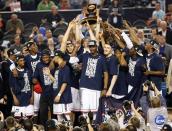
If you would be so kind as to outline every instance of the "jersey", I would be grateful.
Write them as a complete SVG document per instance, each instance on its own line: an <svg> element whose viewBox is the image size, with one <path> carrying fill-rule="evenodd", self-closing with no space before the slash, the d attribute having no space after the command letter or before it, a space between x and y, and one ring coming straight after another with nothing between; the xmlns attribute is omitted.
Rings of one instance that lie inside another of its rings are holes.
<svg viewBox="0 0 172 131"><path fill-rule="evenodd" d="M158 54L154 53L146 57L146 62L148 71L165 71L165 66L162 59ZM160 76L149 75L148 78L150 81L153 81L158 89L161 90L161 83L163 79L163 78L164 77Z"/></svg>
<svg viewBox="0 0 172 131"><path fill-rule="evenodd" d="M103 73L106 72L107 72L106 62L104 57L102 55L98 54L97 56L93 56L89 53L86 53L78 57L80 62L82 63L82 70L81 74L80 85L79 85L80 87L98 91L102 90L103 86Z"/></svg>
<svg viewBox="0 0 172 131"><path fill-rule="evenodd" d="M134 87L138 88L140 87L142 82L143 82L144 78L144 72L143 74L144 70L144 66L146 65L146 62L144 58L143 57L139 57L133 58L130 57L129 59L128 66L129 70L128 71L128 79L127 77L128 84Z"/></svg>
<svg viewBox="0 0 172 131"><path fill-rule="evenodd" d="M26 66L33 74L35 72L36 66L40 61L40 56L41 55L37 54L34 56L30 55L26 55L25 58Z"/></svg>
<svg viewBox="0 0 172 131"><path fill-rule="evenodd" d="M113 55L107 58L106 59L107 64L107 68L109 76L108 78L109 78L108 82L108 86L109 88L113 75L118 75L119 71L119 63L117 58Z"/></svg>
<svg viewBox="0 0 172 131"><path fill-rule="evenodd" d="M51 96L53 95L53 91L52 84L53 83L49 76L44 73L43 70L43 69L48 67L50 65L46 64L42 63L44 62L39 62L36 67L33 78L36 78L39 82L42 88L42 95L47 96Z"/></svg>
<svg viewBox="0 0 172 131"><path fill-rule="evenodd" d="M60 103L65 104L72 103L71 87L71 76L70 69L66 64L63 68L57 69L54 71L54 75L55 81L53 84L54 94L55 98L61 89L62 84L66 83L67 85L67 86L61 96L59 104Z"/></svg>
<svg viewBox="0 0 172 131"><path fill-rule="evenodd" d="M30 103L29 104L30 100L30 99L32 95L32 87L31 74L28 69L18 69L17 67L18 74L17 78L16 76L15 78L11 72L10 79L10 87L18 99L20 103L20 106L28 106Z"/></svg>

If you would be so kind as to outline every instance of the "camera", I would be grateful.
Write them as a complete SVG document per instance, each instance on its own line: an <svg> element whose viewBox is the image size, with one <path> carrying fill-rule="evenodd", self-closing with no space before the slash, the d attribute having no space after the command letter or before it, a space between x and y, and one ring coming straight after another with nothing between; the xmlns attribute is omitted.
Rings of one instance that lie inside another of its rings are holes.
<svg viewBox="0 0 172 131"><path fill-rule="evenodd" d="M111 107L112 108L108 108L107 113L109 116L113 116L117 113L116 112L115 108Z"/></svg>
<svg viewBox="0 0 172 131"><path fill-rule="evenodd" d="M87 128L87 118L89 118L91 124L92 122L93 124L93 113L92 112L88 112L88 116L84 117L86 116L80 115L78 119L79 126L83 128Z"/></svg>
<svg viewBox="0 0 172 131"><path fill-rule="evenodd" d="M125 100L123 103L123 108L124 106L125 110L131 110L131 104L132 102L128 100Z"/></svg>
<svg viewBox="0 0 172 131"><path fill-rule="evenodd" d="M144 86L148 86L149 91L150 90L154 90L152 86L152 82L148 80L146 80L143 84Z"/></svg>
<svg viewBox="0 0 172 131"><path fill-rule="evenodd" d="M87 126L87 122L85 117L82 115L80 115L78 119L79 126L82 127L86 127Z"/></svg>

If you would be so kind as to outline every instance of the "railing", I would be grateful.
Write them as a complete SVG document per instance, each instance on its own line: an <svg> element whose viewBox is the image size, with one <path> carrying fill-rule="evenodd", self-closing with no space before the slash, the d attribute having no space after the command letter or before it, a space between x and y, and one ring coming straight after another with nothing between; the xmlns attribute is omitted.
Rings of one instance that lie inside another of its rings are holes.
<svg viewBox="0 0 172 131"><path fill-rule="evenodd" d="M154 8L148 8L134 7L130 7L128 8L123 8L123 15L124 19L128 20L129 21L133 24L137 19L147 20L152 14L152 10L153 12ZM40 24L41 19L45 17L45 15L49 13L51 11L23 11L19 12L16 12L20 18L24 21L24 24L31 23ZM81 9L73 9L71 10L59 10L59 13L64 17L67 22L71 21L72 19L76 17L76 15L81 13ZM101 9L100 14L104 21L105 20L106 20L108 16L108 9L104 8L105 9ZM6 22L9 19L12 12L0 12L0 13L5 20Z"/></svg>

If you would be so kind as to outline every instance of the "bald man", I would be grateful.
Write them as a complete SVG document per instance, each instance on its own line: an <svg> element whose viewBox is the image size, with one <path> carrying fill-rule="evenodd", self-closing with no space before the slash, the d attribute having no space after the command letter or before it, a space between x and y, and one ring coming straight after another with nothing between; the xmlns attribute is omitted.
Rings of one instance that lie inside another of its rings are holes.
<svg viewBox="0 0 172 131"><path fill-rule="evenodd" d="M159 52L161 56L166 58L167 62L167 66L170 61L171 58L172 60L172 45L168 45L170 44L166 43L166 40L164 36L158 35L157 34L156 40L159 44L160 45L159 50L161 52Z"/></svg>
<svg viewBox="0 0 172 131"><path fill-rule="evenodd" d="M160 24L160 29L161 29L158 33L158 35L160 35L164 36L167 43L171 45L172 45L172 30L167 26L167 22L165 21L161 21Z"/></svg>

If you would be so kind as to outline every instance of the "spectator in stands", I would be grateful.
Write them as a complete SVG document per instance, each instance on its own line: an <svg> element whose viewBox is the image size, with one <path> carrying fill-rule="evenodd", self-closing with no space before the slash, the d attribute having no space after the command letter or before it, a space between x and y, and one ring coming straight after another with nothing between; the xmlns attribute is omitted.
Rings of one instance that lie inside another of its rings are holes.
<svg viewBox="0 0 172 131"><path fill-rule="evenodd" d="M90 52L88 44L89 43L89 39L85 38L84 37L81 41L81 48L83 48L83 53L86 53Z"/></svg>
<svg viewBox="0 0 172 131"><path fill-rule="evenodd" d="M58 38L56 49L60 49L63 37L63 35L59 35Z"/></svg>
<svg viewBox="0 0 172 131"><path fill-rule="evenodd" d="M145 39L144 32L142 29L139 29L137 32L137 36L139 40L139 42L140 44L144 44Z"/></svg>
<svg viewBox="0 0 172 131"><path fill-rule="evenodd" d="M52 28L56 28L57 25L61 22L62 22L62 18L58 11L57 6L53 5L52 7L51 5L51 12L46 15L44 19L45 19L45 22L48 22L51 26Z"/></svg>
<svg viewBox="0 0 172 131"><path fill-rule="evenodd" d="M20 28L23 33L24 29L24 26L22 20L18 18L19 17L15 14L12 14L10 19L7 21L6 26L6 31L10 33L15 33L18 27L19 28Z"/></svg>
<svg viewBox="0 0 172 131"><path fill-rule="evenodd" d="M80 9L82 4L83 0L70 0L71 8L76 9Z"/></svg>
<svg viewBox="0 0 172 131"><path fill-rule="evenodd" d="M108 8L111 3L111 0L104 0L103 5L104 8Z"/></svg>
<svg viewBox="0 0 172 131"><path fill-rule="evenodd" d="M43 35L43 36L45 40L46 34L46 28L44 26L40 26L42 27L39 27L39 33Z"/></svg>
<svg viewBox="0 0 172 131"><path fill-rule="evenodd" d="M5 7L5 1L4 0L0 0L0 11L3 11Z"/></svg>
<svg viewBox="0 0 172 131"><path fill-rule="evenodd" d="M4 7L1 9L7 11L11 11L10 6L11 3L15 1L19 1L17 0L1 0L1 3L5 2L4 3Z"/></svg>
<svg viewBox="0 0 172 131"><path fill-rule="evenodd" d="M34 37L36 37L39 32L38 26L34 26L32 29L32 31L30 35L29 34L29 39L34 39Z"/></svg>
<svg viewBox="0 0 172 131"><path fill-rule="evenodd" d="M103 0L88 0L89 2L87 3L91 4L95 4L99 6L102 6L103 2Z"/></svg>
<svg viewBox="0 0 172 131"><path fill-rule="evenodd" d="M46 130L49 131L60 131L60 130L57 124L57 121L53 120L55 119L52 120L53 119L49 120L46 122Z"/></svg>
<svg viewBox="0 0 172 131"><path fill-rule="evenodd" d="M44 39L43 35L42 34L38 34L37 37L37 41L36 41L38 48L39 52L42 52L43 50L48 48L47 45L47 43Z"/></svg>
<svg viewBox="0 0 172 131"><path fill-rule="evenodd" d="M72 8L71 7L69 0L60 0L59 4L59 8L63 10L68 9Z"/></svg>
<svg viewBox="0 0 172 131"><path fill-rule="evenodd" d="M158 35L157 35L156 39L160 46L159 49L159 54L163 57L164 57L167 63L166 64L166 65L168 69L168 65L170 61L171 58L172 60L172 45L168 45L170 44L166 43L166 40L164 36Z"/></svg>
<svg viewBox="0 0 172 131"><path fill-rule="evenodd" d="M36 10L36 7L35 0L21 0L21 6L22 10L26 11L25 10L27 11L28 10Z"/></svg>
<svg viewBox="0 0 172 131"><path fill-rule="evenodd" d="M55 50L55 43L53 39L51 38L49 38L47 42L48 48L50 51L52 58L54 56Z"/></svg>
<svg viewBox="0 0 172 131"><path fill-rule="evenodd" d="M98 131L113 131L112 128L112 126L110 124L106 123L102 123L99 127Z"/></svg>
<svg viewBox="0 0 172 131"><path fill-rule="evenodd" d="M169 4L168 7L168 12L166 12L172 14L172 4Z"/></svg>
<svg viewBox="0 0 172 131"><path fill-rule="evenodd" d="M172 29L172 13L170 13L166 15L166 18L167 24L171 31Z"/></svg>
<svg viewBox="0 0 172 131"><path fill-rule="evenodd" d="M33 128L33 122L29 119L25 119L27 120L24 120L23 124L24 130L30 131L34 131L32 130Z"/></svg>
<svg viewBox="0 0 172 131"><path fill-rule="evenodd" d="M5 31L5 23L2 17L1 16L0 14L0 38L1 40L3 36Z"/></svg>
<svg viewBox="0 0 172 131"><path fill-rule="evenodd" d="M142 131L143 129L144 131L146 127L145 120L143 117L134 106L133 102L131 102L131 109L133 113L133 117L130 118L129 123L133 125L133 126L137 128L137 130Z"/></svg>
<svg viewBox="0 0 172 131"><path fill-rule="evenodd" d="M164 20L165 16L165 13L161 8L160 2L157 2L155 6L155 9L152 14L152 19L155 20L159 19Z"/></svg>
<svg viewBox="0 0 172 131"><path fill-rule="evenodd" d="M57 40L54 36L53 38L52 31L50 30L46 30L46 39L49 40L47 39L52 39L55 45L57 44Z"/></svg>
<svg viewBox="0 0 172 131"><path fill-rule="evenodd" d="M82 3L82 9L81 14L78 15L79 19L80 20L84 19L86 17L87 7L88 3L89 2L85 1Z"/></svg>
<svg viewBox="0 0 172 131"><path fill-rule="evenodd" d="M161 106L166 107L166 102L162 95L161 96L161 92L159 91L154 83L150 81L149 83L147 82L146 81L143 85L143 95L140 100L140 104L142 108L143 113L144 111L145 116L147 116L147 113L150 107L151 109L151 107L156 108L154 107L153 107L153 103L150 103L154 101L152 100L154 97L158 97L160 98L154 98L156 99L155 101L159 104L161 105L156 105L160 107ZM158 102L157 100L158 99Z"/></svg>
<svg viewBox="0 0 172 131"><path fill-rule="evenodd" d="M133 125L129 125L125 128L129 131L137 131L137 128Z"/></svg>
<svg viewBox="0 0 172 131"><path fill-rule="evenodd" d="M16 122L15 118L14 118L10 116L6 118L5 123L5 124L7 128L7 130L15 130L16 128L15 129L16 123Z"/></svg>
<svg viewBox="0 0 172 131"><path fill-rule="evenodd" d="M113 0L110 6L109 7L109 15L108 19L109 23L115 27L120 28L121 28L122 24L122 8L121 8L118 0Z"/></svg>
<svg viewBox="0 0 172 131"><path fill-rule="evenodd" d="M21 43L24 44L26 42L25 37L24 37L22 32L20 28L17 28L16 31L16 35L19 35L20 37Z"/></svg>
<svg viewBox="0 0 172 131"><path fill-rule="evenodd" d="M21 40L20 36L16 34L14 38L14 43L15 44L11 45L10 49L11 48L18 51L19 52L21 52L23 47L22 46Z"/></svg>
<svg viewBox="0 0 172 131"><path fill-rule="evenodd" d="M51 10L52 5L56 5L55 4L53 1L49 0L43 0L38 4L37 9L38 10Z"/></svg>
<svg viewBox="0 0 172 131"><path fill-rule="evenodd" d="M171 38L172 34L172 30L167 27L167 22L165 21L161 21L160 24L160 32L159 30L157 34L164 36L166 38L166 42L171 45L172 45L172 36Z"/></svg>

